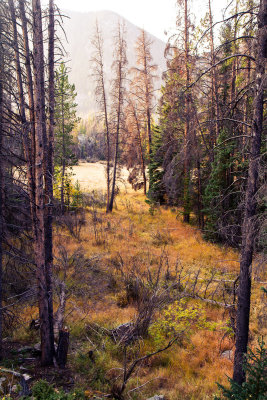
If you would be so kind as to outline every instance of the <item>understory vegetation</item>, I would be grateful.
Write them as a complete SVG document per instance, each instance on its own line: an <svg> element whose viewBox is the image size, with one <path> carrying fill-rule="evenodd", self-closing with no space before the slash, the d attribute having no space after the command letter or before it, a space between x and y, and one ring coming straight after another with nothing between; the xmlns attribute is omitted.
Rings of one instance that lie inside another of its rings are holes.
<svg viewBox="0 0 267 400"><path fill-rule="evenodd" d="M34 300L34 289L31 284L31 270L25 265L17 265L17 271L26 294L11 308L6 316L9 320L5 334L5 353L1 369L20 371L31 376L32 398L40 400L49 399L61 400L97 398L102 399L108 394L113 399L143 399L154 394L162 394L171 400L212 399L215 393L220 394L216 382L227 386L227 377L232 375L236 296L236 279L238 275L238 252L230 248L209 243L204 240L200 231L193 226L183 223L178 209L161 206L155 208L152 215L144 196L139 193L121 193L116 199L115 208L112 214L105 214L105 198L102 193L93 192L82 196L83 208L78 209L73 208L64 214L54 228L55 252L55 316L63 305L64 323L69 329L71 338L68 364L63 374L54 368L43 369L36 366L34 352L36 346L38 355L39 332L31 327L31 322L38 320L38 309ZM267 296L261 289L261 282L266 279L260 266L262 261L256 257L254 267L250 348L256 348L258 336L266 334L266 318L263 314ZM1 390L14 399L20 391L20 384L8 371L1 380ZM8 280L11 271L7 269L5 275Z"/></svg>

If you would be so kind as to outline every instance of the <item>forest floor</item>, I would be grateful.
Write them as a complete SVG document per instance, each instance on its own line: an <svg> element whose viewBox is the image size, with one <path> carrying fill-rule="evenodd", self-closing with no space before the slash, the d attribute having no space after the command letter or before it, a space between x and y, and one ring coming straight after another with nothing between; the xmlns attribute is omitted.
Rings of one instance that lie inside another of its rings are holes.
<svg viewBox="0 0 267 400"><path fill-rule="evenodd" d="M77 218L55 227L55 271L58 281L66 283L67 293L65 323L70 331L71 340L68 364L64 374L51 370L43 371L30 361L24 367L36 379L42 377L58 386L68 389L75 387L82 388L90 399L93 394L100 398L122 384L122 371L138 358L165 346L172 338L177 337L177 341L168 349L140 363L127 383L124 394L130 399L145 399L156 394L163 394L167 400L210 400L218 390L216 382L227 384L227 376L231 376L233 364L233 338L232 321L233 314L227 304L233 300L233 286L239 270L239 255L236 250L206 242L197 227L183 223L181 214L177 208L158 207L151 209L142 192L123 191L116 197L115 208L112 214L105 214L103 194L99 192L92 193L85 212L81 219ZM122 324L137 320L141 309L147 302L147 295L163 299L154 309L147 335L125 347L121 337L111 337L111 331ZM262 269L258 266L255 270L257 275L253 281L250 345L255 345L259 336L266 334L264 303L259 281L264 280ZM37 307L29 304L18 309L24 323L13 335L14 340L21 345L33 344L39 341L37 333L28 328L30 321L38 316ZM55 303L59 301L59 287L56 287Z"/></svg>

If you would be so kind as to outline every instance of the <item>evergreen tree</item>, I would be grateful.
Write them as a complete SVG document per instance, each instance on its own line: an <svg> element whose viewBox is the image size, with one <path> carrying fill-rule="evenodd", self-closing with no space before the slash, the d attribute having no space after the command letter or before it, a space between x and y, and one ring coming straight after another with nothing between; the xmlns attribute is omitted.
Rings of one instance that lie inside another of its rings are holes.
<svg viewBox="0 0 267 400"><path fill-rule="evenodd" d="M210 240L217 241L226 241L235 246L239 245L241 232L240 231L241 205L241 187L242 179L240 179L243 175L246 162L242 162L240 153L237 151L235 139L227 140L228 133L227 130L222 130L218 138L217 147L214 153L214 162L212 163L210 176L206 186L203 198L204 208L204 212L206 216L205 229L205 237Z"/></svg>
<svg viewBox="0 0 267 400"><path fill-rule="evenodd" d="M150 185L148 194L149 202L152 203L158 203L162 204L164 201L164 197L166 192L164 188L163 179L164 171L162 167L163 162L162 141L162 133L159 127L155 126L153 129L153 134L151 150L149 169Z"/></svg>
<svg viewBox="0 0 267 400"><path fill-rule="evenodd" d="M218 385L222 391L223 397L216 397L215 400L223 400L227 399L234 400L262 400L266 399L267 395L267 382L266 378L267 366L267 358L265 344L263 340L259 342L259 347L253 352L250 348L244 365L244 369L247 376L247 380L241 385L229 378L230 388L227 388L221 385Z"/></svg>
<svg viewBox="0 0 267 400"><path fill-rule="evenodd" d="M76 110L77 104L75 103L76 93L74 84L70 84L68 78L67 69L64 63L62 62L59 68L56 72L56 94L55 117L56 122L55 133L55 168L56 180L59 180L60 191L61 211L64 212L65 196L66 185L69 184L68 174L67 169L78 162L74 153L74 142L72 134L72 131L75 125L79 120L76 115Z"/></svg>

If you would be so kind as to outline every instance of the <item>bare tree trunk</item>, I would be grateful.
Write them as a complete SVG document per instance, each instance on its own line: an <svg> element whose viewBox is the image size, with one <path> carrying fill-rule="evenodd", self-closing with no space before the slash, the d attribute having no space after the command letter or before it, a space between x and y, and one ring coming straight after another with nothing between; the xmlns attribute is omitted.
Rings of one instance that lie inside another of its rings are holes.
<svg viewBox="0 0 267 400"><path fill-rule="evenodd" d="M203 209L202 198L202 185L201 168L200 159L198 159L197 163L197 167L198 175L197 173L198 179L198 189L197 193L198 201L197 200L198 208L198 224L201 230L202 229L204 228L204 217L202 209Z"/></svg>
<svg viewBox="0 0 267 400"><path fill-rule="evenodd" d="M36 177L35 166L36 162L35 135L34 107L33 84L30 55L27 22L25 11L24 0L19 0L20 16L22 28L24 47L25 66L26 70L27 84L28 95L29 111L30 133L31 131L30 140L30 154L31 174L32 180L29 182L31 186L30 188L32 207L31 206L33 229L34 235L36 238L36 230L35 232L36 224Z"/></svg>
<svg viewBox="0 0 267 400"><path fill-rule="evenodd" d="M95 57L92 58L92 62L94 63L94 68L97 84L95 91L97 98L97 100L100 104L104 115L104 119L106 139L106 143L107 173L107 193L106 212L110 211L109 210L110 196L110 139L110 133L108 115L108 106L106 92L104 72L103 42L102 34L99 28L98 22L96 20L95 31L95 35L92 41L92 45L94 46L96 52Z"/></svg>
<svg viewBox="0 0 267 400"><path fill-rule="evenodd" d="M22 135L24 151L27 164L27 176L29 192L31 212L32 224L34 231L35 215L35 187L34 166L34 161L31 153L29 133L29 127L28 122L26 118L26 109L22 78L22 72L19 53L18 38L17 26L14 2L13 0L8 0L10 14L11 18L13 33L13 43L15 64L16 68L17 82L19 101L19 108L22 126Z"/></svg>
<svg viewBox="0 0 267 400"><path fill-rule="evenodd" d="M217 70L215 66L211 71L212 81L212 118L210 119L215 119L215 135L212 131L211 138L211 142L212 149L216 144L219 133L219 97L218 93L217 74ZM211 0L209 0L209 11L210 33L210 49L211 61L211 65L215 65L216 61L215 58L214 43L213 20L213 18L211 6ZM212 152L212 156L214 159L213 150ZM212 125L212 130L213 128L213 123Z"/></svg>
<svg viewBox="0 0 267 400"><path fill-rule="evenodd" d="M4 229L3 228L3 78L4 80L3 71L3 60L2 37L2 27L1 14L0 17L0 361L3 355L2 352L2 337L3 327L2 292L3 287L2 286L2 272L3 252L3 248L2 246Z"/></svg>
<svg viewBox="0 0 267 400"><path fill-rule="evenodd" d="M123 92L124 70L125 66L127 62L126 55L126 45L124 37L124 27L119 24L118 27L117 36L116 41L117 39L116 48L117 46L115 64L116 68L115 87L114 86L115 96L114 94L116 105L116 129L115 144L114 163L110 201L108 209L109 212L112 212L115 195L115 190L117 170L118 163L119 145L119 138L121 126L122 113L123 101Z"/></svg>
<svg viewBox="0 0 267 400"><path fill-rule="evenodd" d="M49 0L49 18L48 33L49 37L48 50L48 65L49 91L48 95L49 109L48 138L47 170L45 176L45 198L47 199L48 205L46 209L45 230L45 236L46 244L45 242L46 258L46 276L49 312L50 338L50 346L53 350L54 346L53 313L53 290L52 286L53 264L53 188L53 180L54 170L53 166L54 146L54 127L55 123L54 119L55 99L55 91L54 50L55 31L54 22L54 0Z"/></svg>
<svg viewBox="0 0 267 400"><path fill-rule="evenodd" d="M110 200L108 211L112 213L115 194L116 175L117 173L118 156L119 146L119 138L120 126L121 106L119 105L118 109L117 118L116 137L115 149L114 162L113 175L112 180L112 184ZM121 95L119 95L119 100L117 101L121 102Z"/></svg>
<svg viewBox="0 0 267 400"><path fill-rule="evenodd" d="M248 176L245 203L244 218L242 228L242 242L240 266L240 271L238 301L236 335L236 346L234 362L233 380L241 385L245 380L245 372L243 369L244 355L247 351L249 328L250 305L251 289L251 270L254 245L257 234L256 221L256 210L257 202L256 198L258 186L258 177L263 117L264 86L266 85L265 67L267 55L267 0L261 0L258 18L257 50L256 63L256 77L253 110L253 122Z"/></svg>
<svg viewBox="0 0 267 400"><path fill-rule="evenodd" d="M190 115L189 117L190 107L190 95L188 90L185 95L185 117L184 140L184 216L183 218L184 222L189 223L190 219L190 208L189 189L190 177L189 156L190 158L189 151L189 146L190 142L189 133L189 121ZM188 23L189 25L188 16L188 0L184 0L184 35L185 57L186 81L186 87L189 87L190 83L189 48L189 34Z"/></svg>
<svg viewBox="0 0 267 400"><path fill-rule="evenodd" d="M44 62L43 44L42 17L40 0L32 0L33 18L33 50L34 80L35 88L34 92L36 135L36 180L37 178L36 191L37 221L37 239L35 245L35 252L37 271L37 278L41 340L41 361L42 365L50 365L53 363L54 349L54 344L51 343L52 332L51 331L51 320L53 316L49 315L50 310L49 301L49 295L47 285L46 250L45 246L46 242L45 235L45 205L44 178L44 171L46 171L47 159L46 155L47 149L46 119L45 110Z"/></svg>
<svg viewBox="0 0 267 400"><path fill-rule="evenodd" d="M65 313L66 303L66 285L64 281L63 281L59 283L59 306L56 312L54 326L55 324L55 330L56 334L60 332L63 328L64 317Z"/></svg>
<svg viewBox="0 0 267 400"><path fill-rule="evenodd" d="M136 125L137 129L138 137L137 136L139 150L140 152L141 162L142 172L144 183L144 193L146 196L147 190L147 186L146 169L145 162L142 145L141 135L141 131L139 122L135 107L134 106L132 103L132 107Z"/></svg>
<svg viewBox="0 0 267 400"><path fill-rule="evenodd" d="M61 98L61 103L62 123L62 166L61 185L61 211L62 215L64 214L65 210L65 187L64 189L65 183L65 177L66 163L66 159L65 154L66 156L65 139L65 128L64 109L64 95L63 90L65 89L62 89Z"/></svg>

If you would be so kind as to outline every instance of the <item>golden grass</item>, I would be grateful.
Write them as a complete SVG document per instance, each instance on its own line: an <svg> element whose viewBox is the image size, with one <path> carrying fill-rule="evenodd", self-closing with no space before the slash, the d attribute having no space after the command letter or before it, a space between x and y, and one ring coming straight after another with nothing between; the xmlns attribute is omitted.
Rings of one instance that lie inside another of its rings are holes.
<svg viewBox="0 0 267 400"><path fill-rule="evenodd" d="M182 223L178 210L163 208L156 209L153 216L149 211L149 205L145 203L145 197L140 193L121 193L116 199L114 212L107 215L104 210L97 210L98 222L94 228L90 209L86 215L87 224L82 228L80 242L70 237L65 231L58 232L59 243L64 237L64 244L70 253L82 246L87 256L101 255L101 262L107 272L110 267L113 274L115 269L112 265L122 258L124 262L123 268L127 269L134 258L143 259L145 269L147 263L153 264L153 260L160 256L163 250L167 253L170 263L174 266L177 259L186 269L208 271L215 269L222 274L237 275L239 253L230 248L220 246L206 242L197 228ZM226 375L232 375L232 362L220 357L222 351L230 349L233 344L231 339L226 339L221 343L223 332L195 331L189 342L185 342L184 347L175 345L165 353L160 354L139 369L138 376L129 381L129 389L150 381L139 393L135 392L135 398L141 399L154 393L164 393L169 400L188 399L211 399L217 389L216 382L227 383ZM68 323L73 327L77 324L95 323L110 328L126 322L132 319L136 311L131 305L124 308L119 307L115 296L103 291L101 299L74 299L77 309L68 316ZM211 321L223 321L225 317L224 310L207 305L206 310L207 319ZM143 351L152 349L152 343L145 343ZM107 371L108 376L116 373ZM114 360L114 366L118 364L118 360ZM98 240L94 236L96 229ZM78 328L76 335L80 334Z"/></svg>
<svg viewBox="0 0 267 400"><path fill-rule="evenodd" d="M59 255L59 245L63 244L70 255L81 247L87 257L98 255L102 271L108 276L114 275L117 280L113 285L119 285L120 276L115 274L115 265L122 259L124 263L123 267L125 271L132 266L134 259L139 260L139 267L145 269L148 264L153 266L164 250L168 255L170 265L174 267L176 260L187 270L194 271L201 269L203 275L214 269L223 276L236 276L239 268L238 262L239 256L238 252L230 248L206 242L197 228L183 223L177 209L157 208L152 216L149 211L149 205L145 203L145 197L140 193L127 192L117 196L114 212L107 215L103 209L97 209L98 222L93 226L91 209L86 212L86 225L82 228L80 241L73 238L64 230L55 230L55 256ZM146 362L138 371L137 375L131 379L128 386L129 390L148 382L140 391L135 391L135 399L143 399L157 393L166 395L167 400L203 400L212 399L217 389L216 382L227 384L226 375L232 376L232 361L220 357L222 351L232 349L233 340L227 336L222 340L225 331L219 329L215 331L194 330L189 341L185 340L182 344L176 344L170 349ZM130 304L123 308L119 306L116 296L103 284L101 274L97 286L100 294L96 297L90 297L90 286L83 297L75 296L69 299L67 305L67 322L76 341L83 335L85 326L91 322L109 329L133 319L136 309ZM252 320L251 324L254 340L261 331L266 333L257 315L262 312L261 295L258 288L252 294ZM222 308L205 305L206 320L225 323L228 317ZM106 365L116 368L122 364L107 347L101 355L101 363L105 366L105 356L107 360ZM153 350L153 343L147 339L141 345L143 353ZM26 309L23 314L32 316L36 314L36 309ZM116 370L106 370L106 377L116 376ZM71 366L75 369L75 345L71 358ZM86 386L88 381L78 376L77 381ZM119 286L116 291L121 292Z"/></svg>

